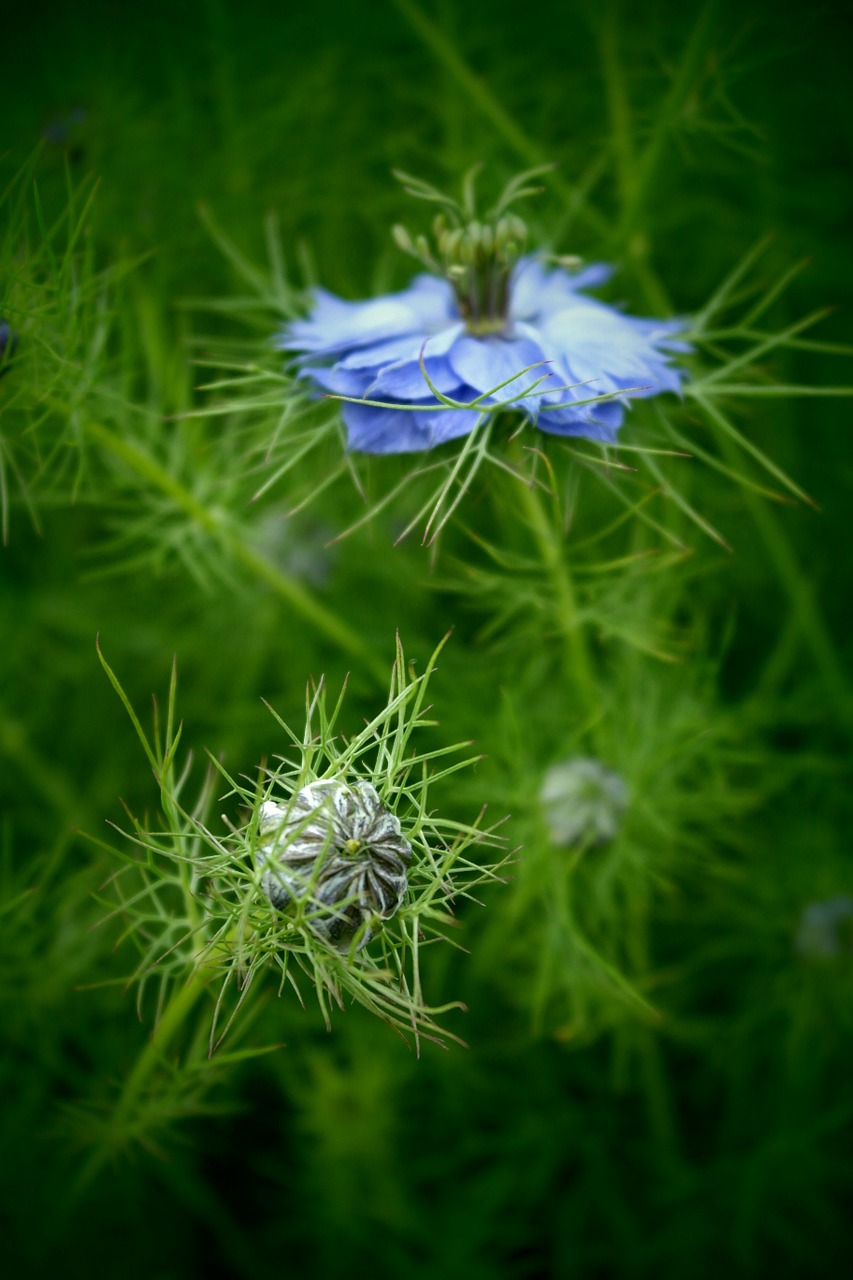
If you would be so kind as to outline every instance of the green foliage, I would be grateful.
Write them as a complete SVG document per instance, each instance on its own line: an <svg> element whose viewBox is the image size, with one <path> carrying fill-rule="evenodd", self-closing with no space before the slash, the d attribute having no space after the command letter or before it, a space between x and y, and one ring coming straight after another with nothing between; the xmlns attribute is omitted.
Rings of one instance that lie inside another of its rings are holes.
<svg viewBox="0 0 853 1280"><path fill-rule="evenodd" d="M0 1006L4 1036L2 1190L11 1266L26 1274L278 1277L284 1265L322 1276L362 1268L379 1277L829 1275L847 1255L850 1158L851 957L843 947L817 956L798 943L809 906L850 897L850 571L849 328L836 307L853 285L844 130L850 95L842 15L823 3L789 20L777 7L594 4L476 7L391 0L369 25L360 6L262 8L204 0L175 13L155 4L132 14L119 38L110 5L22 12L4 61L5 152L0 157L0 314L19 338L0 370L1 654ZM694 348L684 395L635 404L614 448L518 432L510 403L463 441L416 458L347 457L336 404L308 399L272 341L318 283L353 299L403 286L411 269L387 233L412 212L392 168L452 191L480 163L484 193L556 160L524 212L531 245L619 265L605 297L638 313L688 316ZM316 777L371 780L415 846L406 903L362 951L336 953L313 934L298 906L276 913L260 891L258 807ZM550 768L581 756L618 773L630 798L611 840L557 843L541 793ZM152 724L142 710L173 657L181 674L179 723L175 676ZM395 631L426 664L418 675L399 651L389 692L387 655ZM495 879L495 821L513 856Z"/></svg>
<svg viewBox="0 0 853 1280"><path fill-rule="evenodd" d="M99 651L100 662L128 711L161 792L157 827L130 814L129 851L119 851L126 868L110 880L110 914L120 915L141 956L130 981L137 983L140 1010L147 985L158 983L156 1017L159 1022L175 985L218 986L209 1039L212 1055L265 970L274 970L279 994L292 985L299 996L299 972L314 990L328 1026L331 1006L343 1008L347 1000L358 1002L402 1030L440 1039L441 1031L421 993L421 951L453 926L452 902L471 897L474 886L499 879L495 870L471 860L466 851L474 843L496 844L492 833L435 814L428 806L429 787L473 761L444 761L457 747L415 751L409 746L412 733L435 724L426 717L425 696L440 645L422 676L415 676L398 641L388 703L359 733L344 738L338 725L344 693L329 710L323 681L307 693L305 730L301 738L276 718L292 754L280 756L274 768L261 767L256 784L242 782L214 760L192 805L183 800L191 764L176 766L182 728L175 723L176 679L174 669L164 724L156 715L152 738L145 734L117 678ZM413 850L405 902L392 921L384 925L371 951L340 953L320 939L310 926L313 903L309 894L290 911L275 910L262 892L258 818L261 799L290 798L321 778L342 782L370 781L388 811L397 814ZM217 797L235 803L239 823L217 836L212 829L212 804ZM228 785L224 796L216 797L216 780Z"/></svg>

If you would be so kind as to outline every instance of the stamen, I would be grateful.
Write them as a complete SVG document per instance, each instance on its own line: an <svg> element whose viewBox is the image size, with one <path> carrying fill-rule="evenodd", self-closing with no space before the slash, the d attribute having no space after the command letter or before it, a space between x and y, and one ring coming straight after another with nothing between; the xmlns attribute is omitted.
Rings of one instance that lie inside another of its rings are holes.
<svg viewBox="0 0 853 1280"><path fill-rule="evenodd" d="M432 223L432 244L424 234L413 238L405 227L398 225L391 230L398 247L416 258L432 273L443 275L451 285L468 332L478 336L502 333L507 327L511 273L527 242L527 227L516 214L508 211L509 203L536 192L523 183L535 170L510 182L496 206L485 215L478 217L474 206L472 182L466 185L467 197L463 206L417 180L398 174L410 194L441 203L442 207Z"/></svg>

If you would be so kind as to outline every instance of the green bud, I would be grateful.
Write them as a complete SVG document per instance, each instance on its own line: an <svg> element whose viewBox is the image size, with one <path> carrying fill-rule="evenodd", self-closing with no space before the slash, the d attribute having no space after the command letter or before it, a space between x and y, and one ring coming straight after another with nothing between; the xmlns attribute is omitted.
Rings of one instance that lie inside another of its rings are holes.
<svg viewBox="0 0 853 1280"><path fill-rule="evenodd" d="M522 245L527 242L528 234L526 225L521 218L514 214L508 214L508 220L512 234Z"/></svg>
<svg viewBox="0 0 853 1280"><path fill-rule="evenodd" d="M451 262L457 257L459 245L464 235L463 229L455 228L444 233L439 243L439 250L442 257L447 261Z"/></svg>
<svg viewBox="0 0 853 1280"><path fill-rule="evenodd" d="M407 229L401 224L395 224L391 230L392 236L397 247L409 254L413 254L415 251L411 236Z"/></svg>

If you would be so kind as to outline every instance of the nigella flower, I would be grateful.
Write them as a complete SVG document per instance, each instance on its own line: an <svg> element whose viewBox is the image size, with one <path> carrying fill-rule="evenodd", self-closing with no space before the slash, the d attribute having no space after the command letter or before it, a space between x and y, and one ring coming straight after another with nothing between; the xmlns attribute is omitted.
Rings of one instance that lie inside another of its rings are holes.
<svg viewBox="0 0 853 1280"><path fill-rule="evenodd" d="M260 844L256 858L263 871L260 885L274 907L285 909L302 899L306 907L306 922L315 933L338 950L347 951L356 939L356 951L368 942L378 922L391 918L401 905L407 888L407 867L412 851L396 817L383 806L375 789L369 782L316 781L303 787L287 807L268 800L262 804L259 817Z"/></svg>
<svg viewBox="0 0 853 1280"><path fill-rule="evenodd" d="M476 218L470 183L462 206L414 179L404 178L410 193L443 205L434 223L434 251L424 235L414 240L402 226L394 229L397 244L429 268L402 291L364 302L349 302L317 288L309 317L290 323L279 337L279 347L296 353L301 373L322 391L346 398L342 408L350 449L378 454L420 451L470 433L485 414L508 402L534 425L551 434L614 442L630 400L679 390L684 373L672 364L673 355L690 349L678 336L683 322L632 317L588 295L586 291L606 282L612 269L601 263L570 271L565 263L521 252L528 236L523 222L507 208L521 196L532 194L523 175L511 182L494 209L483 219Z"/></svg>

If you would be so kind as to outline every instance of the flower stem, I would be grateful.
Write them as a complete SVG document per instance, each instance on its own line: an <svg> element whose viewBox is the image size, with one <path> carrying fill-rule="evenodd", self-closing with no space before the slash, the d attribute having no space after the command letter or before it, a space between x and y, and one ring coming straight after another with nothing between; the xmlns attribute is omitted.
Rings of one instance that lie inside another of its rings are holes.
<svg viewBox="0 0 853 1280"><path fill-rule="evenodd" d="M343 620L316 599L297 581L283 574L261 555L249 546L222 520L156 461L133 444L99 423L89 421L86 432L104 448L173 499L179 507L210 535L223 541L236 560L255 577L267 583L291 609L360 663L384 687L387 677L384 666L369 650L362 637Z"/></svg>
<svg viewBox="0 0 853 1280"><path fill-rule="evenodd" d="M564 668L569 683L576 691L591 733L598 727L601 715L600 695L584 631L584 624L578 608L573 579L565 556L565 543L558 520L549 517L537 486L522 480L518 486L524 515L535 540L542 564L551 585L563 649Z"/></svg>
<svg viewBox="0 0 853 1280"><path fill-rule="evenodd" d="M637 1030L636 1047L640 1057L640 1075L646 1108L649 1131L656 1148L662 1159L674 1163L680 1159L680 1142L678 1126L672 1100L672 1090L657 1028L642 1024ZM635 919L627 940L633 966L639 982L652 971L649 943L649 904L646 894L638 895Z"/></svg>
<svg viewBox="0 0 853 1280"><path fill-rule="evenodd" d="M615 233L615 248L617 252L629 245L641 223L645 205L654 189L657 176L685 114L691 92L695 92L708 57L709 35L715 16L715 0L707 0L699 7L696 19L669 88L658 110L642 151L632 164L630 154L620 156L620 163L627 166L625 175L627 187ZM608 75L611 82L621 75L615 45L610 49L611 59ZM612 25L618 21L618 6L610 5L604 21ZM611 112L614 103L611 91Z"/></svg>
<svg viewBox="0 0 853 1280"><path fill-rule="evenodd" d="M65 1209L66 1213L77 1203L113 1153L121 1147L122 1133L147 1082L162 1060L166 1049L199 997L206 989L206 982L200 979L197 973L193 973L185 985L174 992L143 1051L126 1081L109 1123L109 1127L103 1139L89 1157L71 1187Z"/></svg>
<svg viewBox="0 0 853 1280"><path fill-rule="evenodd" d="M483 77L473 71L443 29L412 0L390 0L422 42L445 68L450 78L458 84L475 108L487 120L512 151L530 166L540 166L551 158L521 129ZM548 184L564 202L572 207L573 214L599 236L605 236L610 229L607 220L583 199L577 200L577 190L557 174L552 174Z"/></svg>

